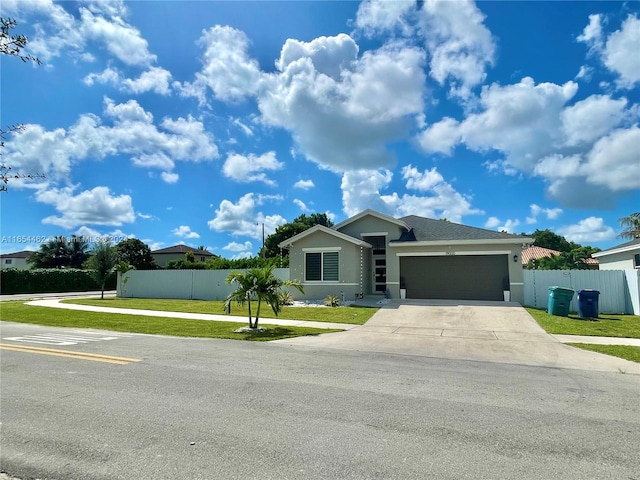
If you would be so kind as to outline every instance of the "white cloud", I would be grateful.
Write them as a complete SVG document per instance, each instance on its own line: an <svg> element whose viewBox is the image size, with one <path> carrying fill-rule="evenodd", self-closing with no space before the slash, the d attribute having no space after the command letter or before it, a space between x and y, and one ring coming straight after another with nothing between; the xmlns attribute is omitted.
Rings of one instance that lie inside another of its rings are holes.
<svg viewBox="0 0 640 480"><path fill-rule="evenodd" d="M425 129L418 137L418 143L426 153L442 153L446 155L451 155L453 146L457 144L460 136L459 129L459 121L447 117Z"/></svg>
<svg viewBox="0 0 640 480"><path fill-rule="evenodd" d="M242 244L237 242L232 242L221 248L224 250L235 252L244 252L251 251L253 247L253 244L249 241L247 241L243 243Z"/></svg>
<svg viewBox="0 0 640 480"><path fill-rule="evenodd" d="M493 216L489 217L485 223L485 228L491 229L495 229L502 222L496 217Z"/></svg>
<svg viewBox="0 0 640 480"><path fill-rule="evenodd" d="M558 228L557 233L563 236L568 240L580 244L590 244L614 239L616 236L614 229L605 225L602 218L592 216L582 220L575 224Z"/></svg>
<svg viewBox="0 0 640 480"><path fill-rule="evenodd" d="M246 135L252 137L254 136L254 131L245 124L237 118L234 118L231 123L239 128Z"/></svg>
<svg viewBox="0 0 640 480"><path fill-rule="evenodd" d="M139 94L147 92L153 92L162 95L168 95L171 93L169 84L171 77L171 73L165 69L160 67L150 67L150 69L144 72L137 79L125 79L122 81L123 89L128 92L136 94Z"/></svg>
<svg viewBox="0 0 640 480"><path fill-rule="evenodd" d="M87 190L74 194L75 187L67 187L60 189L50 189L38 191L35 196L37 201L54 206L61 216L50 216L43 219L41 223L55 225L70 229L82 224L119 226L125 223L131 223L136 220L131 197L126 195L113 196L108 187L100 186Z"/></svg>
<svg viewBox="0 0 640 480"><path fill-rule="evenodd" d="M175 173L163 172L162 171L161 176L162 180L166 183L171 184L177 183L179 179L179 175Z"/></svg>
<svg viewBox="0 0 640 480"><path fill-rule="evenodd" d="M148 43L141 35L139 30L126 22L128 12L123 2L114 2L86 3L80 6L78 18L67 12L61 5L49 0L21 2L3 2L3 12L19 16L27 13L40 15L47 20L34 24L36 34L29 39L29 50L46 63L65 53L85 61L90 61L95 58L89 51L93 41L124 64L131 66L150 66L157 58L149 52Z"/></svg>
<svg viewBox="0 0 640 480"><path fill-rule="evenodd" d="M614 32L607 39L603 54L603 62L611 71L616 73L620 76L617 81L618 86L625 88L633 88L636 83L640 82L640 56L638 53L640 41L640 20L634 15L629 15L622 25L621 29Z"/></svg>
<svg viewBox="0 0 640 480"><path fill-rule="evenodd" d="M205 103L206 90L210 89L219 100L239 100L248 95L254 94L258 87L261 74L257 61L249 57L248 51L249 41L244 33L231 27L217 25L203 31L198 43L204 50L202 59L203 65L202 71L197 73L195 81L190 83L174 84L184 96L194 96L200 99L200 103Z"/></svg>
<svg viewBox="0 0 640 480"><path fill-rule="evenodd" d="M91 73L86 76L83 81L87 85L93 87L94 83L103 84L107 84L116 86L120 84L122 80L120 72L116 69L112 67L108 67L100 73Z"/></svg>
<svg viewBox="0 0 640 480"><path fill-rule="evenodd" d="M527 224L533 224L537 223L537 219L541 214L545 215L547 219L553 220L558 218L561 213L563 213L563 210L559 208L552 208L554 209L547 208L543 208L536 204L530 204L530 216L526 218Z"/></svg>
<svg viewBox="0 0 640 480"><path fill-rule="evenodd" d="M278 64L282 68L279 72L265 76L258 102L263 121L270 125L282 127L290 131L299 147L307 158L325 167L339 171L390 166L393 162L393 156L386 148L386 144L406 134L410 118L421 113L423 106L424 75L423 68L425 57L423 50L397 43L388 44L377 50L367 51L359 59L353 58L350 63L345 60L346 45L355 45L350 37L342 34L337 42L335 37L322 37L307 44L300 42L287 42L283 48ZM323 46L336 55L323 57L321 63L315 56L297 57L310 50L320 50ZM338 79L331 77L339 67L342 74ZM337 50L336 43L344 46Z"/></svg>
<svg viewBox="0 0 640 480"><path fill-rule="evenodd" d="M599 14L589 15L589 23L577 39L589 46L589 55L597 55L608 70L617 75L616 83L618 87L630 89L634 87L636 83L640 82L640 55L638 55L638 47L640 36L640 21L636 14L627 16L620 28L607 36L603 31L603 16Z"/></svg>
<svg viewBox="0 0 640 480"><path fill-rule="evenodd" d="M343 175L341 187L343 192L343 211L350 216L369 208L397 217L409 215L418 215L433 218L446 218L454 222L460 222L463 215L478 214L483 212L472 207L470 201L470 197L461 194L454 189L434 168L424 172L420 172L410 165L403 168L403 179L407 180L406 188L417 190L424 194L418 195L405 194L400 196L395 192L388 194L381 193L390 185L393 176L390 171L379 171L363 170L352 172L347 172Z"/></svg>
<svg viewBox="0 0 640 480"><path fill-rule="evenodd" d="M473 1L454 1L426 0L421 10L420 23L430 55L430 74L441 86L448 80L450 84L450 91L452 95L466 98L470 96L472 88L482 83L486 77L485 67L493 65L496 47L490 32L483 23L485 16L477 7Z"/></svg>
<svg viewBox="0 0 640 480"><path fill-rule="evenodd" d="M256 212L256 207L269 200L273 200L273 197L257 196L251 192L243 196L235 204L228 200L223 200L215 212L215 217L208 221L209 228L217 232L227 232L236 236L245 236L257 239L262 239L262 225L264 222L265 234L267 235L273 233L277 226L286 223L286 219L279 215L266 216L261 212Z"/></svg>
<svg viewBox="0 0 640 480"><path fill-rule="evenodd" d="M620 191L631 190L640 188L640 129L637 125L628 129L619 129L600 139L595 144L587 156L584 168L590 183L598 185L603 185L613 191Z"/></svg>
<svg viewBox="0 0 640 480"><path fill-rule="evenodd" d="M359 4L356 20L356 27L362 31L365 35L371 37L378 33L383 33L398 30L405 35L412 33L413 29L405 18L403 18L406 14L411 13L415 4L414 0L405 1L399 0L395 1L379 0L364 0Z"/></svg>
<svg viewBox="0 0 640 480"><path fill-rule="evenodd" d="M129 155L134 165L149 168L159 168L165 170L163 178L167 182L176 181L178 177L170 172L176 160L197 162L210 160L218 157L218 150L209 133L205 131L203 124L191 117L174 119L164 118L158 127L153 122L153 115L144 110L134 99L120 105L105 97L104 115L114 124L104 126L100 118L91 114L82 114L76 123L67 129L61 128L49 131L38 125L27 125L25 130L14 135L5 145L4 160L26 171L44 173L50 181L69 179L72 164L87 160L99 160L116 155Z"/></svg>
<svg viewBox="0 0 640 480"><path fill-rule="evenodd" d="M309 209L305 203L299 199L297 199L297 198L293 200L293 203L300 208L300 210L305 212L309 211Z"/></svg>
<svg viewBox="0 0 640 480"><path fill-rule="evenodd" d="M185 225L182 225L172 230L172 234L179 237L184 238L200 238L199 234L193 231L191 231L190 227Z"/></svg>
<svg viewBox="0 0 640 480"><path fill-rule="evenodd" d="M223 166L222 171L225 176L238 182L245 183L259 181L271 186L275 186L276 182L268 178L265 171L276 171L283 168L284 164L278 161L274 150L258 156L253 154L246 156L234 153L229 154Z"/></svg>
<svg viewBox="0 0 640 480"><path fill-rule="evenodd" d="M564 131L567 137L565 145L572 146L591 143L622 123L628 114L625 110L627 103L626 98L614 99L607 95L593 95L563 110L560 114Z"/></svg>
<svg viewBox="0 0 640 480"><path fill-rule="evenodd" d="M310 180L300 180L296 182L293 186L296 188L304 190L308 190L315 187L315 186L313 181L309 179Z"/></svg>
<svg viewBox="0 0 640 480"><path fill-rule="evenodd" d="M520 220L513 220L509 219L503 222L498 218L494 216L490 216L485 223L485 228L509 233L515 233L515 229L520 225Z"/></svg>
<svg viewBox="0 0 640 480"><path fill-rule="evenodd" d="M582 34L577 37L577 40L586 44L589 46L592 52L601 50L603 46L602 17L600 14L589 15L589 24L584 29Z"/></svg>

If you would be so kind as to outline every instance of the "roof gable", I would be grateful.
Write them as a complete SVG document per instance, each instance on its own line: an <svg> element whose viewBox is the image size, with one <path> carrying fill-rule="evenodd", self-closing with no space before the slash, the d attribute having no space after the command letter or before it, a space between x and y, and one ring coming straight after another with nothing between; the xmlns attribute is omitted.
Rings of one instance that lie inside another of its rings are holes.
<svg viewBox="0 0 640 480"><path fill-rule="evenodd" d="M403 228L409 229L408 225L401 219L397 219L383 214L370 209L367 209L355 215L332 227L333 229L338 230L358 220L367 216L372 216L379 219L383 220Z"/></svg>
<svg viewBox="0 0 640 480"><path fill-rule="evenodd" d="M292 247L294 243L295 243L306 237L313 235L319 232L322 232L340 239L354 244L360 246L371 248L371 245L368 243L335 230L318 224L280 243L277 247L287 249Z"/></svg>

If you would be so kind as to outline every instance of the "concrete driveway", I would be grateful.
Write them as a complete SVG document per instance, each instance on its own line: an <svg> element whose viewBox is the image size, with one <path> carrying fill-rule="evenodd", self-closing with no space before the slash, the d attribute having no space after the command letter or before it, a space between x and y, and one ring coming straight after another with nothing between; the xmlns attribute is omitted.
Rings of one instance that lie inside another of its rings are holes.
<svg viewBox="0 0 640 480"><path fill-rule="evenodd" d="M480 361L552 367L640 374L640 364L609 356L588 351L565 345L544 331L522 306L516 303L500 302L430 300L393 300L382 308L365 324L344 332L326 334L316 337L303 337L281 340L272 343L328 348Z"/></svg>

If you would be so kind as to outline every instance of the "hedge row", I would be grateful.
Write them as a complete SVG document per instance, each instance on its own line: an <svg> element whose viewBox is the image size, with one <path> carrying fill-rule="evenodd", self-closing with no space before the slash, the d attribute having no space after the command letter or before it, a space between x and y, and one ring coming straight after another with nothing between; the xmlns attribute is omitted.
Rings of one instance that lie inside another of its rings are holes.
<svg viewBox="0 0 640 480"><path fill-rule="evenodd" d="M12 268L0 271L0 293L5 294L30 293L49 293L100 290L100 288L87 270L73 269L33 269L23 270ZM116 289L117 274L113 273L109 278L105 286L106 291Z"/></svg>

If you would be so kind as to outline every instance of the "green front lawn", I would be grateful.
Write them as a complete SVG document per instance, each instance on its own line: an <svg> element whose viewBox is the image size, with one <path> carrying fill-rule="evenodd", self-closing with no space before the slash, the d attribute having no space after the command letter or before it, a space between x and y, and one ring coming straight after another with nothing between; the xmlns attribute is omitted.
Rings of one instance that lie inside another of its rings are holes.
<svg viewBox="0 0 640 480"><path fill-rule="evenodd" d="M526 309L535 320L550 334L584 335L589 336L621 337L626 338L640 338L640 316L630 315L620 315L600 314L598 319L585 319L581 318L576 314L571 314L567 317L558 316L549 314L544 310L526 307Z"/></svg>
<svg viewBox="0 0 640 480"><path fill-rule="evenodd" d="M635 362L640 363L640 347L630 346L608 345L600 345L576 343L570 343L569 345L583 349L614 356Z"/></svg>
<svg viewBox="0 0 640 480"><path fill-rule="evenodd" d="M150 299L109 297L102 300L98 298L64 300L63 303L108 307L196 313L224 315L224 301L185 300L177 299ZM284 306L278 318L282 319L340 323L356 324L361 325L370 319L377 310L376 308L352 307L354 306L329 308L319 307L300 307ZM241 307L234 303L231 312L233 316L247 317L248 324L248 306ZM259 319L276 318L269 305L262 304ZM257 303L252 301L252 315L255 316Z"/></svg>
<svg viewBox="0 0 640 480"><path fill-rule="evenodd" d="M263 341L334 332L342 330L321 329L302 327L266 326L264 333L234 333L235 329L248 325L248 321L243 323L180 319L172 318L78 311L25 305L22 301L0 302L0 320L59 327L76 328L91 328L123 332L189 337L233 339L259 341Z"/></svg>

